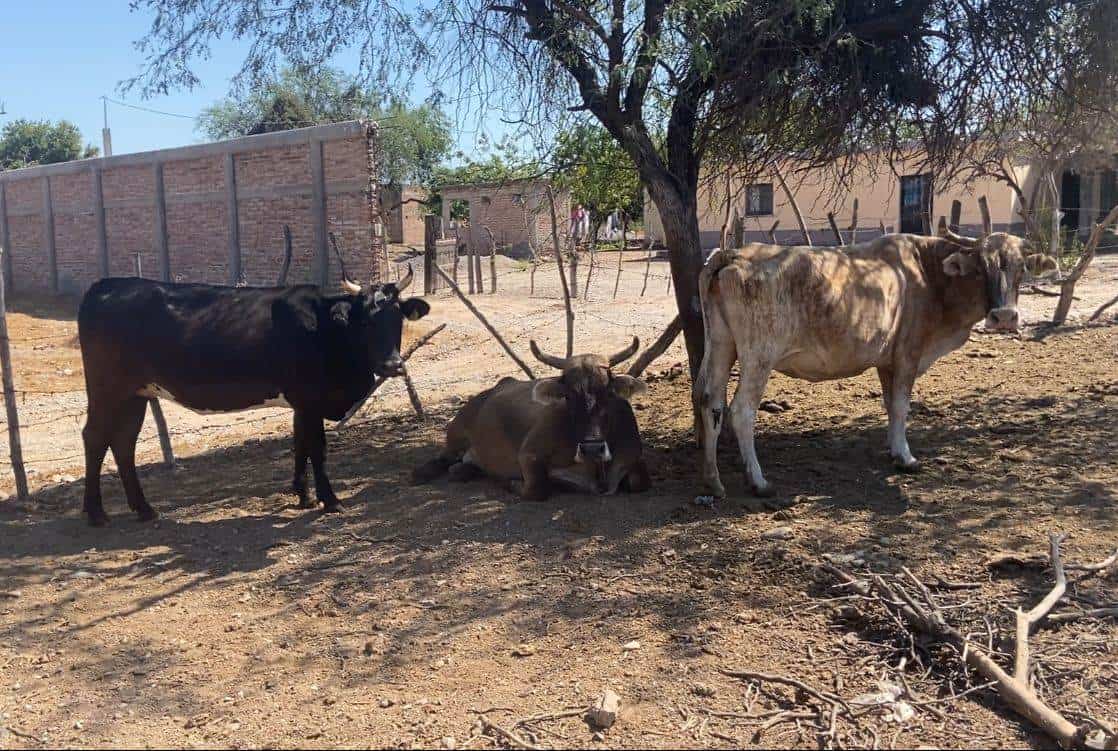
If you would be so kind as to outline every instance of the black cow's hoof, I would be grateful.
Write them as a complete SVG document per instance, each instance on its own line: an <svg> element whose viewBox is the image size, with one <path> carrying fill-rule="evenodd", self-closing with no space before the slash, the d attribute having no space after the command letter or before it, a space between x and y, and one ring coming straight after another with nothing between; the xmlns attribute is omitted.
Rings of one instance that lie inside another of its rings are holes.
<svg viewBox="0 0 1118 751"><path fill-rule="evenodd" d="M108 516L102 511L100 512L87 512L87 517L88 525L92 527L105 527L109 526L110 521Z"/></svg>
<svg viewBox="0 0 1118 751"><path fill-rule="evenodd" d="M323 513L341 513L344 511L344 507L338 502L336 501L332 503L323 503Z"/></svg>
<svg viewBox="0 0 1118 751"><path fill-rule="evenodd" d="M137 510L137 519L141 522L148 522L156 520L159 516L158 512L150 506Z"/></svg>
<svg viewBox="0 0 1118 751"><path fill-rule="evenodd" d="M297 504L296 503L296 508L304 510L308 510L313 509L317 507L317 502L313 501L308 498L300 498Z"/></svg>

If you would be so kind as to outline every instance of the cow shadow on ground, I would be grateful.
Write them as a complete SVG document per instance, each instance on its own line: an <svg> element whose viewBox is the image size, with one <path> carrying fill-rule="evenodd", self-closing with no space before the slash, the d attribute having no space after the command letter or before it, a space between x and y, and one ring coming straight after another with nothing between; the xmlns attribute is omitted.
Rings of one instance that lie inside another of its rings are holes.
<svg viewBox="0 0 1118 751"><path fill-rule="evenodd" d="M113 592L118 606L62 628L89 666L103 661L97 628L107 621L170 605L186 596L205 596L210 608L236 608L251 587L267 591L280 608L248 614L236 626L248 634L286 632L274 641L298 643L309 619L339 636L324 650L344 664L339 680L352 687L397 680L410 668L438 660L439 643L502 623L510 642L545 640L550 634L621 633L639 618L663 637L678 660L699 660L717 637L708 624L725 618L727 608L775 617L787 611L788 593L801 591L806 570L786 544L761 538L774 525L793 523L806 531L797 555L849 551L888 536L909 560L935 561L969 535L1005 529L1005 542L1037 543L1018 522L1024 514L1075 515L1081 524L1113 527L1118 515L1113 483L1094 480L1091 467L1111 460L1113 420L1101 391L1054 399L968 394L915 409L909 438L925 467L915 475L898 475L887 464L884 415L855 415L828 422L794 411L763 422L757 450L780 499L799 501L787 511L757 513L744 500L734 441L724 439L719 457L731 496L711 509L694 506L698 452L681 423L648 419L644 434L656 483L650 493L600 498L563 494L543 503L522 502L496 482L406 484L407 471L437 452L448 411L437 412L431 423L397 415L380 416L330 439L329 472L348 511L338 516L296 510L287 489L291 470L290 437L267 438L183 459L174 472L148 468L141 477L149 498L164 515L157 524L138 524L127 514L117 478L105 477L106 508L116 517L109 530L89 529L79 515L81 482L39 492L33 509L0 508L0 576L10 588L52 581L61 591ZM61 594L19 613L0 636L58 639L54 626L70 606ZM148 674L174 671L183 657L148 646ZM284 663L290 677L324 657L318 650L303 650ZM203 702L182 686L159 700L204 711ZM264 659L245 682L286 674ZM331 625L339 614L360 636Z"/></svg>

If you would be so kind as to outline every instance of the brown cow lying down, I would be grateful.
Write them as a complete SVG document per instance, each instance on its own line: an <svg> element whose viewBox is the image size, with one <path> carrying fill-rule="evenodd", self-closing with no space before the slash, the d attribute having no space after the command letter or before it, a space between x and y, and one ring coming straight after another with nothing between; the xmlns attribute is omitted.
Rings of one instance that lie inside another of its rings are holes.
<svg viewBox="0 0 1118 751"><path fill-rule="evenodd" d="M908 470L918 466L906 440L905 427L914 382L934 361L966 343L973 325L985 317L987 330L1012 331L1018 328L1017 291L1026 265L1023 239L1000 232L978 240L953 235L941 224L941 237L889 235L841 250L749 244L740 249L714 252L701 273L699 287L705 326L705 353L692 393L703 453L702 478L710 493L725 496L716 461L716 444L724 413L727 382L734 362L740 362L740 383L730 406L730 418L747 472L747 480L757 495L768 495L772 488L763 476L754 447L755 414L772 369L796 378L818 381L853 377L872 367L877 369L888 419L888 447L897 467Z"/></svg>
<svg viewBox="0 0 1118 751"><path fill-rule="evenodd" d="M533 340L531 350L539 360L563 372L558 377L528 381L504 378L495 386L471 398L448 426L446 444L442 454L413 471L414 482L427 482L448 471L453 480L468 480L482 474L509 481L526 500L545 500L554 484L581 492L612 495L620 489L640 493L650 486L650 478L642 456L641 437L629 399L647 389L644 383L636 378L612 373L612 368L632 356L640 346L635 337L630 347L608 358L592 354L561 358L542 353Z"/></svg>

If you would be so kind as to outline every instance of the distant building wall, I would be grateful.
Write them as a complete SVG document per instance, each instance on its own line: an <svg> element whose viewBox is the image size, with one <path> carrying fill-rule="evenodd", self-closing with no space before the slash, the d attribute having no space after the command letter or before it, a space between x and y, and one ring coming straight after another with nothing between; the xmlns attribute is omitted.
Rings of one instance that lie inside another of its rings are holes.
<svg viewBox="0 0 1118 751"><path fill-rule="evenodd" d="M171 149L86 160L0 172L0 242L4 243L7 270L13 290L80 293L102 276L133 276L137 255L145 278L230 285L242 277L250 285L274 284L284 257L283 224L291 226L294 252L288 282L339 283L341 270L327 242L330 232L336 236L350 275L363 280L379 277L384 237L376 176L380 145L374 123L348 122Z"/></svg>
<svg viewBox="0 0 1118 751"><path fill-rule="evenodd" d="M446 186L440 189L442 199L444 227L451 227L450 212L454 201L468 201L470 209L469 231L460 228L460 240L487 254L489 247L489 237L484 228L491 232L496 243L506 246L510 254L517 257L530 257L530 247L552 251L551 216L547 194L548 182L543 180L514 180L501 183ZM570 211L570 198L568 190L555 190L556 212L561 243L565 241L569 233Z"/></svg>
<svg viewBox="0 0 1118 751"><path fill-rule="evenodd" d="M867 155L856 162L847 179L850 188L842 188L829 170L796 171L792 165L786 165L784 171L816 246L837 244L826 217L828 211L834 212L837 224L845 235L850 223L854 198L859 200L859 240L868 240L879 235L882 222L890 232L898 232L901 225L901 176L920 172L918 159L897 162L895 175L891 166L873 155ZM980 196L987 196L995 231L1023 232L1023 226L1015 194L1009 187L991 178L978 179L965 186L955 185L940 190L932 176L931 229L933 233L940 215L949 215L952 201L958 199L962 202L961 231L973 234L981 230L981 217L977 201ZM745 241L769 242L768 229L778 220L777 242L789 244L801 243L801 235L794 211L775 176L763 175L750 182L772 186L772 211L747 216L743 181L731 182L735 203L745 222ZM718 245L725 214L726 182L719 180L700 184L698 200L699 223L702 246L710 249ZM664 235L658 211L646 192L644 217L646 238L663 243ZM1016 169L1027 196L1038 175L1029 165L1017 165Z"/></svg>
<svg viewBox="0 0 1118 751"><path fill-rule="evenodd" d="M424 244L424 215L428 212L425 203L429 196L428 191L420 186L408 185L399 188L386 186L382 188L382 203L385 219L388 242L419 247Z"/></svg>

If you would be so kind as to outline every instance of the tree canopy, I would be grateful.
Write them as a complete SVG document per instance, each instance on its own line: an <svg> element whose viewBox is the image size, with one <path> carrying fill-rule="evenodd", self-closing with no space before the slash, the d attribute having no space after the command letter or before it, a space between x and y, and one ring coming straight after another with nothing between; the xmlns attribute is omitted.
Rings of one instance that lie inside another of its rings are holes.
<svg viewBox="0 0 1118 751"><path fill-rule="evenodd" d="M605 129L598 125L582 124L558 134L554 158L560 173L560 183L570 187L572 201L581 204L590 211L592 223L596 227L611 213L622 209L631 217L639 216L642 211L641 187L636 168L631 158Z"/></svg>
<svg viewBox="0 0 1118 751"><path fill-rule="evenodd" d="M253 79L281 58L312 68L349 46L361 49L361 76L385 86L407 84L419 70L446 92L478 91L477 108L501 107L530 134L561 126L572 108L593 116L630 156L661 217L692 372L701 361L703 342L697 283L702 264L697 205L699 176L724 168L759 171L777 160L792 159L804 167L838 164L860 151L874 147L892 158L924 153L926 170L948 173L978 139L1001 136L1007 116L1037 101L1079 95L1097 101L1118 88L1118 3L1108 0L794 0L421 0L398 5L392 0L365 0L340 6L330 0L303 0L288 13L261 14L254 0L136 0L134 6L155 12L151 31L141 43L146 65L133 84L150 93L197 82L191 66L219 36L234 35L253 41L240 75Z"/></svg>
<svg viewBox="0 0 1118 751"><path fill-rule="evenodd" d="M39 121L17 119L6 124L0 134L0 169L11 169L35 165L56 163L97 156L100 150L91 144L83 146L80 132L74 124L64 120L54 123L45 120Z"/></svg>
<svg viewBox="0 0 1118 751"><path fill-rule="evenodd" d="M440 109L430 104L411 107L401 100L391 98L385 105L372 90L362 86L358 79L328 65L306 70L287 66L276 76L263 79L244 91L220 101L203 111L199 119L199 129L212 139L220 139L357 119L374 119L381 122L382 158L382 180L392 184L429 183L435 168L449 156L453 144L449 122Z"/></svg>

